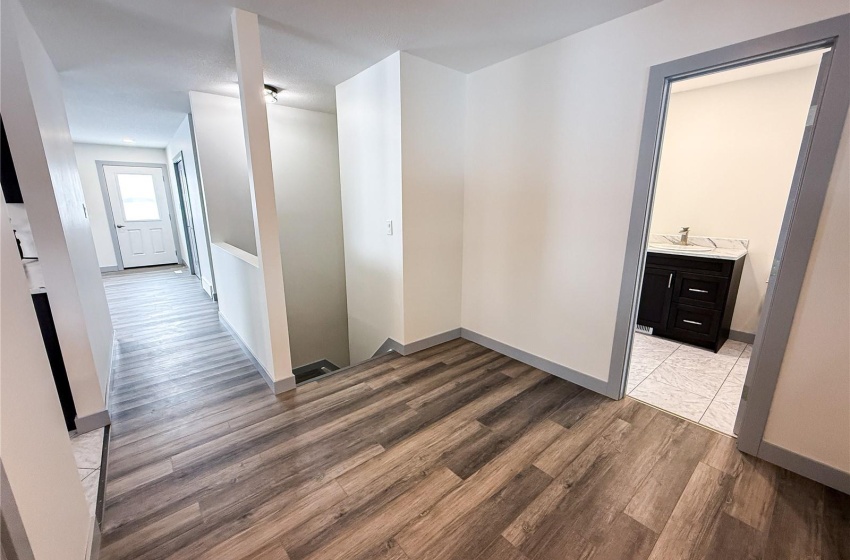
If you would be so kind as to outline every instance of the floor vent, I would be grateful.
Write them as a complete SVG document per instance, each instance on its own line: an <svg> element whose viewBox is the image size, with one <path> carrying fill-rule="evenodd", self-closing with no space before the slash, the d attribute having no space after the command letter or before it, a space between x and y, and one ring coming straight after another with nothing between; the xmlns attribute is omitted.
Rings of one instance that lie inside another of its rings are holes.
<svg viewBox="0 0 850 560"><path fill-rule="evenodd" d="M637 332L649 335L653 335L653 328L637 324L635 329L636 331Z"/></svg>

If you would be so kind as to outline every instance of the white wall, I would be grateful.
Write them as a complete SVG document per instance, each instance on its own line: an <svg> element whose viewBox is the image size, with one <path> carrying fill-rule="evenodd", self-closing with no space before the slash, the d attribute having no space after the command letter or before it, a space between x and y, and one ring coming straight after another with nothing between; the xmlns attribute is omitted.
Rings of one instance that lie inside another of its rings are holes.
<svg viewBox="0 0 850 560"><path fill-rule="evenodd" d="M369 358L389 337L401 343L404 339L402 236L403 232L402 209L400 54L396 53L336 87L345 259L350 355L353 364ZM386 234L386 220L393 221L393 236Z"/></svg>
<svg viewBox="0 0 850 560"><path fill-rule="evenodd" d="M337 90L349 322L349 332L352 363L369 358L389 337L400 344L409 344L460 328L463 237L465 75L406 53L396 53L340 85ZM386 235L387 220L393 220L393 236Z"/></svg>
<svg viewBox="0 0 850 560"><path fill-rule="evenodd" d="M466 75L405 53L401 53L401 135L403 226L404 340L398 341L407 344L459 328L461 323L461 291L463 244L464 132Z"/></svg>
<svg viewBox="0 0 850 560"><path fill-rule="evenodd" d="M206 211L211 243L224 242L255 255L257 251L253 222L253 216L247 172L247 163L244 139L242 132L242 119L238 101L232 98L193 91L189 93L195 136L195 141L206 205Z"/></svg>
<svg viewBox="0 0 850 560"><path fill-rule="evenodd" d="M182 152L189 198L189 203L195 227L195 237L198 250L199 274L204 290L210 295L214 295L214 280L211 262L211 253L203 194L196 164L194 145L191 129L190 116L187 115L166 148L166 158L168 165L170 180L175 197L175 208L179 213L179 201L177 197L178 182L174 172L173 160ZM188 255L184 249L184 261L188 263ZM185 241L181 235L181 246L185 247Z"/></svg>
<svg viewBox="0 0 850 560"><path fill-rule="evenodd" d="M326 359L340 367L349 366L348 332L338 144L336 116L329 114L269 104L268 109L276 201L279 220L287 314L289 321L293 365L297 367Z"/></svg>
<svg viewBox="0 0 850 560"><path fill-rule="evenodd" d="M341 367L349 364L342 228L342 218L336 121L333 115L273 105L268 107L276 202L280 226L280 238L292 364L297 367L326 359ZM248 217L216 214L212 208L226 209L234 197L249 196L247 165L239 99L191 92L196 141L208 215L211 240L224 241L221 231L234 225L225 222L248 219L247 227L254 229L249 200ZM226 298L218 281L220 270L214 250L213 263L220 300ZM204 146L214 147L214 151L205 153Z"/></svg>
<svg viewBox="0 0 850 560"><path fill-rule="evenodd" d="M601 380L607 381L648 76L650 66L847 12L846 3L840 0L811 3L757 1L744 3L724 1L668 0L471 74L468 79L467 161L465 190L463 326Z"/></svg>
<svg viewBox="0 0 850 560"><path fill-rule="evenodd" d="M166 164L166 154L163 149L76 143L74 149L87 209L99 265L103 267L113 267L117 266L112 235L106 212L111 212L103 195L97 170L96 161L105 161ZM184 252L181 239L181 252Z"/></svg>
<svg viewBox="0 0 850 560"><path fill-rule="evenodd" d="M819 225L766 428L764 440L850 473L850 339L850 120L845 125L837 160Z"/></svg>
<svg viewBox="0 0 850 560"><path fill-rule="evenodd" d="M0 248L2 279L2 347L0 351L0 432L0 457L35 559L84 559L89 537L93 524L74 461L58 398L22 266L16 250L5 202L0 199ZM8 502L8 496L3 495L4 515ZM3 15L4 21L8 13L4 4Z"/></svg>
<svg viewBox="0 0 850 560"><path fill-rule="evenodd" d="M12 0L7 3L12 13L4 10L2 40L2 114L39 257L78 417L84 417L103 412L111 361L113 331L89 221L85 212L85 202L62 96L59 76L34 31L16 2Z"/></svg>
<svg viewBox="0 0 850 560"><path fill-rule="evenodd" d="M467 159L464 210L463 326L604 381L608 375L649 68L668 61L845 13L849 10L844 0L826 0L815 3L759 0L745 3L726 1L668 0L474 73L468 77ZM817 422L800 424L800 431L821 442L824 463L842 465L844 455L837 450L847 441L830 439L841 434L815 430ZM783 377L803 377L808 386L828 385L829 377L807 368L783 371ZM805 454L814 446L793 438L783 441L793 451ZM801 418L778 398L772 415ZM842 419L833 415L827 420L838 424ZM821 316L823 328L831 320Z"/></svg>
<svg viewBox="0 0 850 560"><path fill-rule="evenodd" d="M212 252L217 278L219 312L238 335L267 372L273 371L272 364L271 346L266 308L264 301L263 281L257 257L225 243L213 243Z"/></svg>
<svg viewBox="0 0 850 560"><path fill-rule="evenodd" d="M749 239L749 246L731 326L736 331L755 334L757 328L808 112L818 71L817 65L805 68L735 81L709 87L673 93L670 99L651 227L653 233L676 233L683 226L691 226L691 235Z"/></svg>

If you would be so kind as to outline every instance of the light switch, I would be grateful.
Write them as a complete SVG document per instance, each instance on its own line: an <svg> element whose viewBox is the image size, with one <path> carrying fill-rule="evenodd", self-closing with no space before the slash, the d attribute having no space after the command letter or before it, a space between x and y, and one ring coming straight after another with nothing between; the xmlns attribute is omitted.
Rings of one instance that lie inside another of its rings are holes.
<svg viewBox="0 0 850 560"><path fill-rule="evenodd" d="M387 220L386 223L386 233L389 237L393 235L393 221L391 220Z"/></svg>

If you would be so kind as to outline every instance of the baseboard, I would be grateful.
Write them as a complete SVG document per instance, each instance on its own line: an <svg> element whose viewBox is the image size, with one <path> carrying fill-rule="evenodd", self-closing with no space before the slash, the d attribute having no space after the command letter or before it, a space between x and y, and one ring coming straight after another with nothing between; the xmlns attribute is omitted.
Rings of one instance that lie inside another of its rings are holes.
<svg viewBox="0 0 850 560"><path fill-rule="evenodd" d="M404 345L390 338L389 338L373 353L372 358L374 358L392 351L404 356Z"/></svg>
<svg viewBox="0 0 850 560"><path fill-rule="evenodd" d="M209 297L215 301L217 301L217 298L213 290L212 284L205 278L201 278L202 288Z"/></svg>
<svg viewBox="0 0 850 560"><path fill-rule="evenodd" d="M391 351L394 351L404 356L427 349L440 344L462 337L460 327L446 332L437 334L423 339L406 344L402 344L391 338L387 339L372 356L373 358Z"/></svg>
<svg viewBox="0 0 850 560"><path fill-rule="evenodd" d="M403 345L403 355L409 354L424 350L462 337L460 327L446 332L435 335L407 344Z"/></svg>
<svg viewBox="0 0 850 560"><path fill-rule="evenodd" d="M279 394L294 389L296 384L294 374L279 380L274 380L269 373L256 357L240 336L219 311L219 318L221 323L236 341L263 378L274 394Z"/></svg>
<svg viewBox="0 0 850 560"><path fill-rule="evenodd" d="M114 266L101 266L100 269L101 273L116 272L120 270L118 266L116 265L112 265Z"/></svg>
<svg viewBox="0 0 850 560"><path fill-rule="evenodd" d="M99 559L101 544L101 532L94 517L91 520L91 525L90 536L88 546L89 548L86 556L87 560L97 560Z"/></svg>
<svg viewBox="0 0 850 560"><path fill-rule="evenodd" d="M113 375L115 360L115 355L117 344L116 332L113 329L113 334L111 343L110 360L106 389L106 393L104 397L105 405L106 409L109 410L111 392L111 388L113 380Z"/></svg>
<svg viewBox="0 0 850 560"><path fill-rule="evenodd" d="M740 331L730 330L728 337L731 340L741 342L748 344L753 344L755 340L755 334Z"/></svg>
<svg viewBox="0 0 850 560"><path fill-rule="evenodd" d="M850 474L810 458L805 457L777 445L762 441L758 451L758 457L795 473L835 489L846 494L850 494Z"/></svg>
<svg viewBox="0 0 850 560"><path fill-rule="evenodd" d="M89 432L106 426L111 424L111 421L109 411L105 409L83 417L77 416L75 419L75 425L78 434Z"/></svg>
<svg viewBox="0 0 850 560"><path fill-rule="evenodd" d="M475 332L462 328L461 333L462 338L483 346L560 378L569 381L592 391L605 395L607 390L607 381L601 380L529 353Z"/></svg>

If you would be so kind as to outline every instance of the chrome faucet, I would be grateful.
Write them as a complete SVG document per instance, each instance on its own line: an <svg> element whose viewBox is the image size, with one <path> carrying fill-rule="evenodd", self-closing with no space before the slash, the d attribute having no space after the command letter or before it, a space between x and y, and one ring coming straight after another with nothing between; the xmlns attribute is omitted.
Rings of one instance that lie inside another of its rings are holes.
<svg viewBox="0 0 850 560"><path fill-rule="evenodd" d="M684 227L679 231L680 239L678 243L678 244L686 246L687 244L688 246L689 227Z"/></svg>

